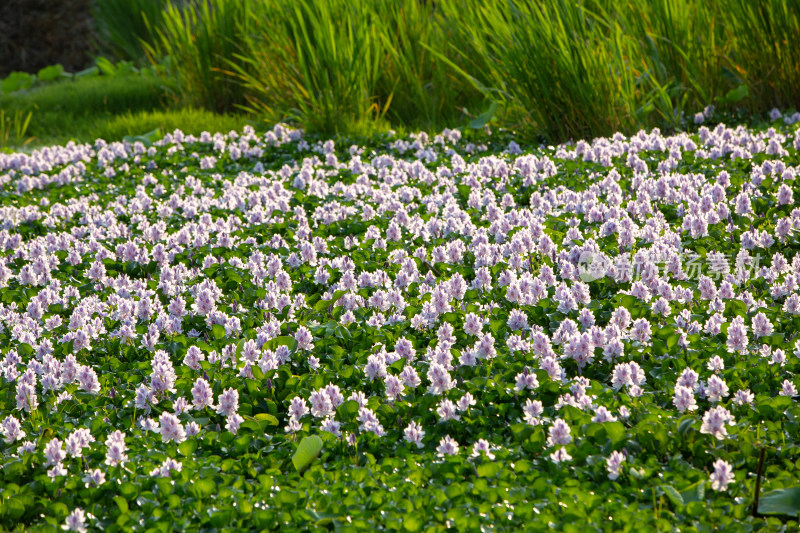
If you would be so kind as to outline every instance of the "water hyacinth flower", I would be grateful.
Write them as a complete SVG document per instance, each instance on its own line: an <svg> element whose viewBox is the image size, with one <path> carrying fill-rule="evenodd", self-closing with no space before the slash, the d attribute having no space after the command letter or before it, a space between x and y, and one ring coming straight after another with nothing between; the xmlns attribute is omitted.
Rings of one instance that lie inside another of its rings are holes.
<svg viewBox="0 0 800 533"><path fill-rule="evenodd" d="M704 390L706 396L710 401L715 403L720 401L723 398L728 396L729 392L729 388L724 380L723 380L716 375L712 375L706 384Z"/></svg>
<svg viewBox="0 0 800 533"><path fill-rule="evenodd" d="M460 420L460 417L457 413L457 409L455 404L451 400L447 399L440 400L440 402L436 410L440 422L445 422L449 420Z"/></svg>
<svg viewBox="0 0 800 533"><path fill-rule="evenodd" d="M404 389L405 385L401 379L396 376L392 375L387 375L384 381L386 393L387 398L391 401L396 399L403 394Z"/></svg>
<svg viewBox="0 0 800 533"><path fill-rule="evenodd" d="M121 465L128 461L128 457L125 453L127 449L124 433L118 430L117 430L108 435L105 444L107 448L106 454L105 464L111 466L116 466Z"/></svg>
<svg viewBox="0 0 800 533"><path fill-rule="evenodd" d="M514 390L517 392L520 392L526 389L535 390L539 385L537 378L535 374L531 373L526 369L525 372L519 373L516 377L516 381Z"/></svg>
<svg viewBox="0 0 800 533"><path fill-rule="evenodd" d="M551 427L549 428L548 433L547 446L565 445L571 443L572 441L571 431L569 426L563 419L556 419Z"/></svg>
<svg viewBox="0 0 800 533"><path fill-rule="evenodd" d="M676 385L673 400L674 405L679 412L684 413L687 411L693 411L697 409L697 405L693 389L692 388L680 385Z"/></svg>
<svg viewBox="0 0 800 533"><path fill-rule="evenodd" d="M62 442L59 439L55 438L49 441L45 447L44 454L46 461L45 466L55 465L61 463L66 457L66 452L63 448Z"/></svg>
<svg viewBox="0 0 800 533"><path fill-rule="evenodd" d="M161 414L159 419L161 436L164 443L173 441L177 443L183 442L186 438L185 429L176 416L170 413L165 412Z"/></svg>
<svg viewBox="0 0 800 533"><path fill-rule="evenodd" d="M753 316L752 324L753 332L757 337L770 336L774 331L774 327L770 320L766 316L763 312L759 312L754 318Z"/></svg>
<svg viewBox="0 0 800 533"><path fill-rule="evenodd" d="M434 362L430 365L427 376L431 384L428 391L433 394L439 395L451 389L454 385L451 377L448 371L443 365Z"/></svg>
<svg viewBox="0 0 800 533"><path fill-rule="evenodd" d="M541 401L528 399L523 407L524 419L525 422L530 425L538 425L542 422L539 418L543 412L543 406Z"/></svg>
<svg viewBox="0 0 800 533"><path fill-rule="evenodd" d="M59 462L55 464L54 463L53 467L46 472L48 477L50 476L51 482L55 482L56 478L66 476L68 473L62 462Z"/></svg>
<svg viewBox="0 0 800 533"><path fill-rule="evenodd" d="M20 382L17 386L16 395L16 408L25 412L29 413L36 410L38 406L38 398L34 386L29 384Z"/></svg>
<svg viewBox="0 0 800 533"><path fill-rule="evenodd" d="M172 471L180 472L182 469L182 463L170 458L164 460L161 466L157 467L149 472L150 477L170 477Z"/></svg>
<svg viewBox="0 0 800 533"><path fill-rule="evenodd" d="M716 355L709 359L707 364L707 368L711 371L715 373L719 373L721 371L725 368L724 362L720 356Z"/></svg>
<svg viewBox="0 0 800 533"><path fill-rule="evenodd" d="M790 380L786 379L782 382L781 389L779 395L789 397L793 397L798 395L798 391L796 386Z"/></svg>
<svg viewBox="0 0 800 533"><path fill-rule="evenodd" d="M550 459L555 463L559 463L568 461L572 460L572 455L571 457L564 447L558 449L554 452L549 455Z"/></svg>
<svg viewBox="0 0 800 533"><path fill-rule="evenodd" d="M595 410L595 414L591 421L596 423L615 422L617 421L617 417L615 417L605 406L599 405Z"/></svg>
<svg viewBox="0 0 800 533"><path fill-rule="evenodd" d="M288 411L290 417L298 420L310 412L306 402L302 397L297 396L291 399L290 404Z"/></svg>
<svg viewBox="0 0 800 533"><path fill-rule="evenodd" d="M86 525L86 515L83 510L79 508L75 508L67 517L62 528L67 531L74 531L80 533L86 533L87 530Z"/></svg>
<svg viewBox="0 0 800 533"><path fill-rule="evenodd" d="M471 455L473 457L478 457L484 455L488 459L493 461L495 459L495 455L492 452L492 447L489 442L484 439L480 439L474 443Z"/></svg>
<svg viewBox="0 0 800 533"><path fill-rule="evenodd" d="M754 394L747 389L736 391L732 401L737 405L741 406L744 405L753 405L754 399Z"/></svg>
<svg viewBox="0 0 800 533"><path fill-rule="evenodd" d="M425 432L420 424L415 421L411 421L404 431L404 439L411 444L415 444L419 448L423 448L422 440L425 436Z"/></svg>
<svg viewBox="0 0 800 533"><path fill-rule="evenodd" d="M17 412L4 413L0 425L8 457L24 455L34 477L46 474L58 485L77 475L92 493L131 480L143 452L177 458L179 442L202 433L215 443L222 432L240 432L245 417L268 407L288 436L251 435L272 450L261 458L266 470L289 456L303 437L318 434L355 446L359 437L376 457L390 457L399 445L409 461L461 453L457 439L466 440L474 466L501 455L509 464L522 459L517 448L498 452L490 442L506 442L526 426L547 426L547 458L557 464L573 461L568 449L578 439L575 465L551 466L552 475L620 479L631 456L571 434L575 411L630 438L632 426L654 413L673 422L700 410L703 433L723 441L737 416L742 431L753 430L754 393L796 397L796 355L768 340L800 313L800 261L791 250L800 228L800 209L794 209L793 192L798 172L791 151L800 148L800 131L781 122L763 131L723 125L667 135L657 130L537 148L502 141L505 152L492 154L494 142L459 143L460 132L383 138L374 144L346 149L283 127L261 134L247 132L190 136L177 131L152 144L101 141L0 156L0 184L6 193L0 235L0 332L0 383ZM735 445L727 462L713 464L712 489L724 492L733 481ZM101 374L98 363L119 345L118 372L145 373L132 384L124 375ZM694 478L709 466L701 457L687 456L674 473ZM235 457L236 445L194 457L199 466ZM106 415L83 409L86 393L108 395ZM584 280L586 255L598 258L600 277ZM168 477L182 465L170 458L149 473ZM52 424L57 439L34 439L43 418ZM557 177L574 166L581 178L567 187ZM346 398L358 406L355 423L350 412L337 412ZM326 470L348 458L324 453ZM69 186L69 199L56 203L53 193ZM740 373L741 363L767 372ZM117 176L104 192L103 176ZM219 470L220 479L230 481L232 472Z"/></svg>
<svg viewBox="0 0 800 533"><path fill-rule="evenodd" d="M723 440L727 435L726 425L735 425L735 419L728 410L721 406L718 406L706 412L703 417L700 432L711 435L719 440Z"/></svg>
<svg viewBox="0 0 800 533"><path fill-rule="evenodd" d="M238 391L232 388L228 388L218 396L217 407L216 412L226 417L237 412L238 411L239 405L239 395Z"/></svg>
<svg viewBox="0 0 800 533"><path fill-rule="evenodd" d="M729 352L742 354L746 353L748 344L747 331L743 318L738 316L732 320L727 332L727 342L726 344Z"/></svg>
<svg viewBox="0 0 800 533"><path fill-rule="evenodd" d="M436 450L438 455L442 457L449 455L457 455L459 452L459 444L448 435L446 436L442 438Z"/></svg>
<svg viewBox="0 0 800 533"><path fill-rule="evenodd" d="M626 456L618 451L613 451L606 459L606 465L608 473L609 480L616 480L619 476L622 463L626 461Z"/></svg>
<svg viewBox="0 0 800 533"><path fill-rule="evenodd" d="M79 428L73 432L67 437L65 442L66 446L66 453L73 457L80 457L82 453L83 448L88 447L94 442L94 438L89 430L85 428Z"/></svg>
<svg viewBox="0 0 800 533"><path fill-rule="evenodd" d="M18 419L11 415L8 415L0 425L0 431L4 436L5 444L12 444L16 441L24 438L26 434L22 429L21 425Z"/></svg>
<svg viewBox="0 0 800 533"><path fill-rule="evenodd" d="M321 430L332 434L337 437L341 437L341 423L337 422L331 417L327 417L323 422L320 427Z"/></svg>
<svg viewBox="0 0 800 533"><path fill-rule="evenodd" d="M235 435L237 434L241 424L245 419L235 412L230 414L227 418L225 428L229 431Z"/></svg>
<svg viewBox="0 0 800 533"><path fill-rule="evenodd" d="M105 473L98 469L88 470L83 476L82 480L85 484L87 488L90 486L98 486L105 483Z"/></svg>
<svg viewBox="0 0 800 533"><path fill-rule="evenodd" d="M471 407L477 405L477 400L473 397L471 393L467 392L458 400L456 404L457 410L464 412L468 411Z"/></svg>
<svg viewBox="0 0 800 533"><path fill-rule="evenodd" d="M733 473L733 469L731 464L719 458L713 465L714 470L710 475L710 480L712 484L712 489L716 491L726 491L729 484L733 482L735 478Z"/></svg>
<svg viewBox="0 0 800 533"><path fill-rule="evenodd" d="M201 410L206 407L210 407L213 408L213 393L211 387L207 381L202 378L198 378L195 382L191 390L192 396L192 405L194 409Z"/></svg>

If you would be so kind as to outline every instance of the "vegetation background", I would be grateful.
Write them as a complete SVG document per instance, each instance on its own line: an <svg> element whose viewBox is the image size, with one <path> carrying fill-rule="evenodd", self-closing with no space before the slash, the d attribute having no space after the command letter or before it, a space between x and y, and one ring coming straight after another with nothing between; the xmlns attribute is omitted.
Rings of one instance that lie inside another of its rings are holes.
<svg viewBox="0 0 800 533"><path fill-rule="evenodd" d="M778 107L790 111L800 106L800 48L800 0L602 0L529 2L520 0L163 0L9 0L0 7L0 20L15 31L0 31L1 68L35 73L46 65L61 64L65 72L99 75L102 81L66 76L57 78L58 90L45 91L40 81L4 84L0 107L5 113L5 143L64 139L89 140L98 134L149 133L148 125L172 126L171 113L201 112L209 129L226 123L264 125L281 121L299 124L309 132L356 135L382 131L496 125L515 131L523 140L555 142L657 127L675 131L689 126L697 113L713 105L720 118L746 119ZM107 81L112 74L138 79L126 84ZM158 112L162 121L135 114ZM60 94L79 95L61 103ZM126 128L107 126L122 119ZM131 117L140 118L142 127L137 129Z"/></svg>

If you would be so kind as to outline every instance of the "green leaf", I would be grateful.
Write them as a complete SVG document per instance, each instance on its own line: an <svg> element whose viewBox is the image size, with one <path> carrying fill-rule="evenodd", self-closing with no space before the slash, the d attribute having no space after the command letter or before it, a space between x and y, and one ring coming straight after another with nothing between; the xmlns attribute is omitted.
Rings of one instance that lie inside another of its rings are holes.
<svg viewBox="0 0 800 533"><path fill-rule="evenodd" d="M487 125L494 117L498 107L497 101L493 101L487 111L476 117L470 122L470 128L475 129L480 129Z"/></svg>
<svg viewBox="0 0 800 533"><path fill-rule="evenodd" d="M666 345L669 350L671 350L677 343L679 339L678 335L673 334L668 337L666 341Z"/></svg>
<svg viewBox="0 0 800 533"><path fill-rule="evenodd" d="M688 414L687 416L683 417L679 423L678 428L678 433L683 436L690 430L696 419Z"/></svg>
<svg viewBox="0 0 800 533"><path fill-rule="evenodd" d="M408 513L403 520L403 527L408 531L414 532L422 530L424 523L423 519L418 515L414 513Z"/></svg>
<svg viewBox="0 0 800 533"><path fill-rule="evenodd" d="M37 76L41 81L46 82L55 80L61 77L64 72L64 67L60 64L56 64L44 68L38 71Z"/></svg>
<svg viewBox="0 0 800 533"><path fill-rule="evenodd" d="M278 419L274 416L268 413L259 413L254 416L255 420L265 423L270 426L277 426L279 423Z"/></svg>
<svg viewBox="0 0 800 533"><path fill-rule="evenodd" d="M225 337L225 329L222 325L216 324L215 323L212 327L212 333L215 339L219 340Z"/></svg>
<svg viewBox="0 0 800 533"><path fill-rule="evenodd" d="M477 469L478 476L490 478L496 476L501 469L500 465L493 462L480 464Z"/></svg>
<svg viewBox="0 0 800 533"><path fill-rule="evenodd" d="M181 443L178 447L179 452L185 457L189 457L194 454L197 448L197 441L193 439L187 440Z"/></svg>
<svg viewBox="0 0 800 533"><path fill-rule="evenodd" d="M0 88L3 94L7 94L18 91L30 88L34 83L36 78L32 75L24 72L13 72L0 83Z"/></svg>
<svg viewBox="0 0 800 533"><path fill-rule="evenodd" d="M191 486L191 490L196 498L201 499L207 498L215 492L216 488L216 484L212 478L200 478L193 481Z"/></svg>
<svg viewBox="0 0 800 533"><path fill-rule="evenodd" d="M21 500L12 496L11 498L5 501L0 508L2 511L1 515L10 519L10 524L15 522L25 513L25 507Z"/></svg>
<svg viewBox="0 0 800 533"><path fill-rule="evenodd" d="M800 515L800 486L772 490L760 497L759 501L758 512L761 514L768 514L792 516L796 517Z"/></svg>
<svg viewBox="0 0 800 533"><path fill-rule="evenodd" d="M119 494L127 500L130 501L134 499L138 495L139 491L138 486L132 483L128 482L122 484L119 489Z"/></svg>
<svg viewBox="0 0 800 533"><path fill-rule="evenodd" d="M105 75L111 76L116 75L117 69L110 60L104 57L100 57L96 60L97 66L102 74Z"/></svg>
<svg viewBox="0 0 800 533"><path fill-rule="evenodd" d="M77 78L94 77L99 75L99 70L97 66L93 66L86 69L77 72L73 75Z"/></svg>
<svg viewBox="0 0 800 533"><path fill-rule="evenodd" d="M702 502L705 497L705 481L700 481L692 485L681 491L681 496L683 500L686 504L693 502Z"/></svg>
<svg viewBox="0 0 800 533"><path fill-rule="evenodd" d="M299 444L297 449L292 458L293 463L298 472L302 472L314 461L321 451L323 446L322 440L316 434L303 438Z"/></svg>
<svg viewBox="0 0 800 533"><path fill-rule="evenodd" d="M119 509L121 513L125 514L129 511L129 507L128 503L126 499L120 496L114 496L114 498L113 499Z"/></svg>
<svg viewBox="0 0 800 533"><path fill-rule="evenodd" d="M734 104L739 102L748 97L750 92L748 87L742 84L731 90L723 97L718 100L724 104Z"/></svg>
<svg viewBox="0 0 800 533"><path fill-rule="evenodd" d="M348 400L341 404L337 409L338 413L344 417L353 417L358 413L359 409L359 404L352 400Z"/></svg>
<svg viewBox="0 0 800 533"><path fill-rule="evenodd" d="M49 514L58 520L62 520L66 518L70 512L68 508L64 503L60 502L55 502L48 506L48 510ZM114 498L119 498L118 496Z"/></svg>
<svg viewBox="0 0 800 533"><path fill-rule="evenodd" d="M625 426L620 422L609 422L603 424L605 428L608 437L611 441L612 445L616 446L619 443L625 438L626 430Z"/></svg>
<svg viewBox="0 0 800 533"><path fill-rule="evenodd" d="M671 485L662 485L661 488L673 504L678 507L685 505L684 499L680 493Z"/></svg>
<svg viewBox="0 0 800 533"><path fill-rule="evenodd" d="M230 527L232 520L234 516L234 511L230 509L223 509L219 511L212 514L210 520L212 525L218 528L226 527Z"/></svg>

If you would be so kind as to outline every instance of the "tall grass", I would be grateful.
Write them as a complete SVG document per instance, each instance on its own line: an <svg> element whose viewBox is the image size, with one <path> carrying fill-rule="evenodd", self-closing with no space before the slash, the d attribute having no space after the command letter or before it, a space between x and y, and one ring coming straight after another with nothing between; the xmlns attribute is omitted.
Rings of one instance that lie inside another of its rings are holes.
<svg viewBox="0 0 800 533"><path fill-rule="evenodd" d="M732 80L724 76L724 60L728 53L728 41L725 36L720 3L712 0L636 0L625 5L626 9L619 9L619 0L601 1L604 11L621 22L626 33L636 40L641 63L637 66L643 75L643 88L651 90L646 98L650 105L648 109L657 111L658 120L671 126L678 126L682 113L696 111L713 102L731 88Z"/></svg>
<svg viewBox="0 0 800 533"><path fill-rule="evenodd" d="M250 17L259 19L260 31L246 37L246 53L240 54L232 64L249 93L248 101L251 108L277 119L289 118L301 122L310 131L338 132L362 126L382 117L387 101L381 101L376 93L380 53L380 44L374 17L366 0L334 0L323 2L310 0L274 1L248 11Z"/></svg>
<svg viewBox="0 0 800 533"><path fill-rule="evenodd" d="M343 129L345 123L357 123L365 119L380 116L385 104L374 99L378 69L379 49L375 27L365 1L333 0L326 2L316 2L312 1L294 1L287 19L289 35L292 40L296 62L292 71L296 80L291 86L297 110L305 123L315 130L334 132Z"/></svg>
<svg viewBox="0 0 800 533"><path fill-rule="evenodd" d="M732 0L721 2L725 13L726 35L731 41L731 68L751 90L754 107L759 110L766 110L776 106L800 108L800 0Z"/></svg>
<svg viewBox="0 0 800 533"><path fill-rule="evenodd" d="M146 59L144 43L152 43L157 35L157 29L161 27L163 19L163 10L172 0L100 0L93 3L93 13L99 38L103 52L111 55L118 59L141 62Z"/></svg>
<svg viewBox="0 0 800 533"><path fill-rule="evenodd" d="M297 0L293 1L268 1L250 9L249 16L259 21L251 26L261 29L257 34L247 38L245 50L234 67L248 89L250 107L280 118L295 118L311 130L330 132L379 126L387 119L395 123L422 126L454 124L463 115L461 108L481 100L480 94L437 57L435 50L444 48L453 32L432 2L413 0L384 1L378 0L327 1Z"/></svg>
<svg viewBox="0 0 800 533"><path fill-rule="evenodd" d="M294 120L311 131L336 132L392 126L441 127L457 125L488 107L501 109L496 122L530 136L560 141L660 125L677 130L687 125L686 117L710 104L730 111L735 107L758 112L778 107L800 107L800 45L800 0L350 0L182 0L176 3L168 2L154 19L147 49L151 61L166 63L166 73L178 81L177 97L184 104L221 112L244 108L271 120Z"/></svg>
<svg viewBox="0 0 800 533"><path fill-rule="evenodd" d="M164 63L166 74L176 80L179 90L175 95L183 104L202 107L220 113L233 110L236 105L244 101L244 92L230 70L231 61L240 50L241 42L249 30L251 18L247 16L246 2L238 0L193 0L181 4L168 2L161 14L161 24L149 26L154 35L152 42L145 46L150 59L157 64Z"/></svg>
<svg viewBox="0 0 800 533"><path fill-rule="evenodd" d="M450 125L465 117L464 110L480 104L482 98L479 91L459 77L458 72L447 65L454 61L460 71L466 67L464 56L455 53L465 42L456 42L459 36L452 20L446 17L441 7L432 2L424 2L417 0L397 0L392 2L373 2L382 50L382 56L377 86L382 101L391 101L387 115L395 122L421 126ZM445 53L444 61L436 53Z"/></svg>
<svg viewBox="0 0 800 533"><path fill-rule="evenodd" d="M619 23L592 12L579 3L563 0L540 2L488 0L484 2L463 2L450 6L449 16L463 18L459 28L466 35L477 53L486 59L487 71L479 73L489 86L483 90L504 104L516 128L560 139L593 134L606 134L633 126L641 97L633 59L637 51Z"/></svg>
<svg viewBox="0 0 800 533"><path fill-rule="evenodd" d="M33 114L32 110L25 113L19 110L13 113L7 113L5 109L0 109L0 148L29 144L33 139L33 137L25 137Z"/></svg>

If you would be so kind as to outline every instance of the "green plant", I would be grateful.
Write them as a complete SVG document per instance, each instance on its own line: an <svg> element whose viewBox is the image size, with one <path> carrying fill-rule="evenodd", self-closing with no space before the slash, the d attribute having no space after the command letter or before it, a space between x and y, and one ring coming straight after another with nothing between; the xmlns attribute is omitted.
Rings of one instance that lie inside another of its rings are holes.
<svg viewBox="0 0 800 533"><path fill-rule="evenodd" d="M179 129L187 134L200 135L203 131L216 132L226 132L234 130L240 130L251 121L246 117L235 115L218 115L206 110L187 109L126 112L114 117L99 125L93 131L94 136L110 141L119 140L128 136L140 136L152 131L157 130L164 133Z"/></svg>
<svg viewBox="0 0 800 533"><path fill-rule="evenodd" d="M32 142L33 138L25 138L33 113L32 111L25 112L18 110L11 114L7 114L6 109L0 109L0 147L26 145Z"/></svg>
<svg viewBox="0 0 800 533"><path fill-rule="evenodd" d="M720 21L721 7L717 2L700 2L693 0L670 0L636 1L625 4L612 0L599 3L601 9L620 22L635 41L640 51L640 64L635 66L640 72L640 83L643 90L648 92L644 105L640 110L640 118L644 125L648 123L647 113L652 110L657 111L655 124L679 128L684 115L698 111L731 88L731 82L723 77L723 60L726 53L726 45Z"/></svg>
<svg viewBox="0 0 800 533"><path fill-rule="evenodd" d="M635 122L634 117L641 95L636 85L635 65L637 50L618 22L600 13L591 12L582 4L558 0L536 3L495 0L487 2L462 2L451 8L450 17L462 17L460 27L477 53L486 59L485 70L478 74L489 86L481 84L478 77L469 72L463 71L488 96L506 104L514 126L530 131L536 131L551 139L565 139L606 134L631 127Z"/></svg>
<svg viewBox="0 0 800 533"><path fill-rule="evenodd" d="M0 95L0 108L8 114L33 112L28 129L28 135L36 137L37 142L45 143L63 139L95 140L94 130L114 116L128 112L151 111L163 108L166 102L163 81L153 77L138 75L119 76L93 76L67 79L31 88L30 90Z"/></svg>
<svg viewBox="0 0 800 533"><path fill-rule="evenodd" d="M163 9L172 2L168 0L101 0L94 2L93 13L99 37L101 49L119 59L142 63L146 58L144 43L152 43L163 23Z"/></svg>
<svg viewBox="0 0 800 533"><path fill-rule="evenodd" d="M375 26L374 14L367 0L319 2L304 0L296 2L277 2L270 10L261 33L247 38L247 54L236 57L245 66L237 68L238 74L250 91L249 100L250 108L272 116L294 118L311 131L335 132L368 126L384 115L391 100L380 101L375 97L381 46ZM251 16L264 16L264 12L253 10Z"/></svg>
<svg viewBox="0 0 800 533"><path fill-rule="evenodd" d="M28 89L34 85L36 81L36 75L23 72L13 72L0 82L0 91L3 94L8 94L19 91Z"/></svg>
<svg viewBox="0 0 800 533"><path fill-rule="evenodd" d="M238 0L227 0L209 1L202 0L179 5L169 3L162 12L160 25L148 24L153 36L152 42L145 45L151 63L164 66L166 76L175 78L179 89L176 94L177 99L190 106L200 106L219 113L232 110L244 101L242 86L237 81L230 68L244 38L250 31L250 18L246 16L247 6Z"/></svg>
<svg viewBox="0 0 800 533"><path fill-rule="evenodd" d="M751 90L753 110L766 111L774 107L789 108L800 108L800 46L796 43L800 32L800 0L768 0L757 2L745 0L726 1L723 8L726 36L731 42L728 60L730 69Z"/></svg>
<svg viewBox="0 0 800 533"><path fill-rule="evenodd" d="M464 116L462 109L478 104L483 98L480 92L450 69L445 62L436 55L436 51L445 54L448 60L463 63L462 58L447 45L457 36L453 23L433 3L414 0L402 0L394 2L372 2L382 48L380 65L376 87L380 101L389 102L388 115L394 122L424 126L446 125L456 123Z"/></svg>

